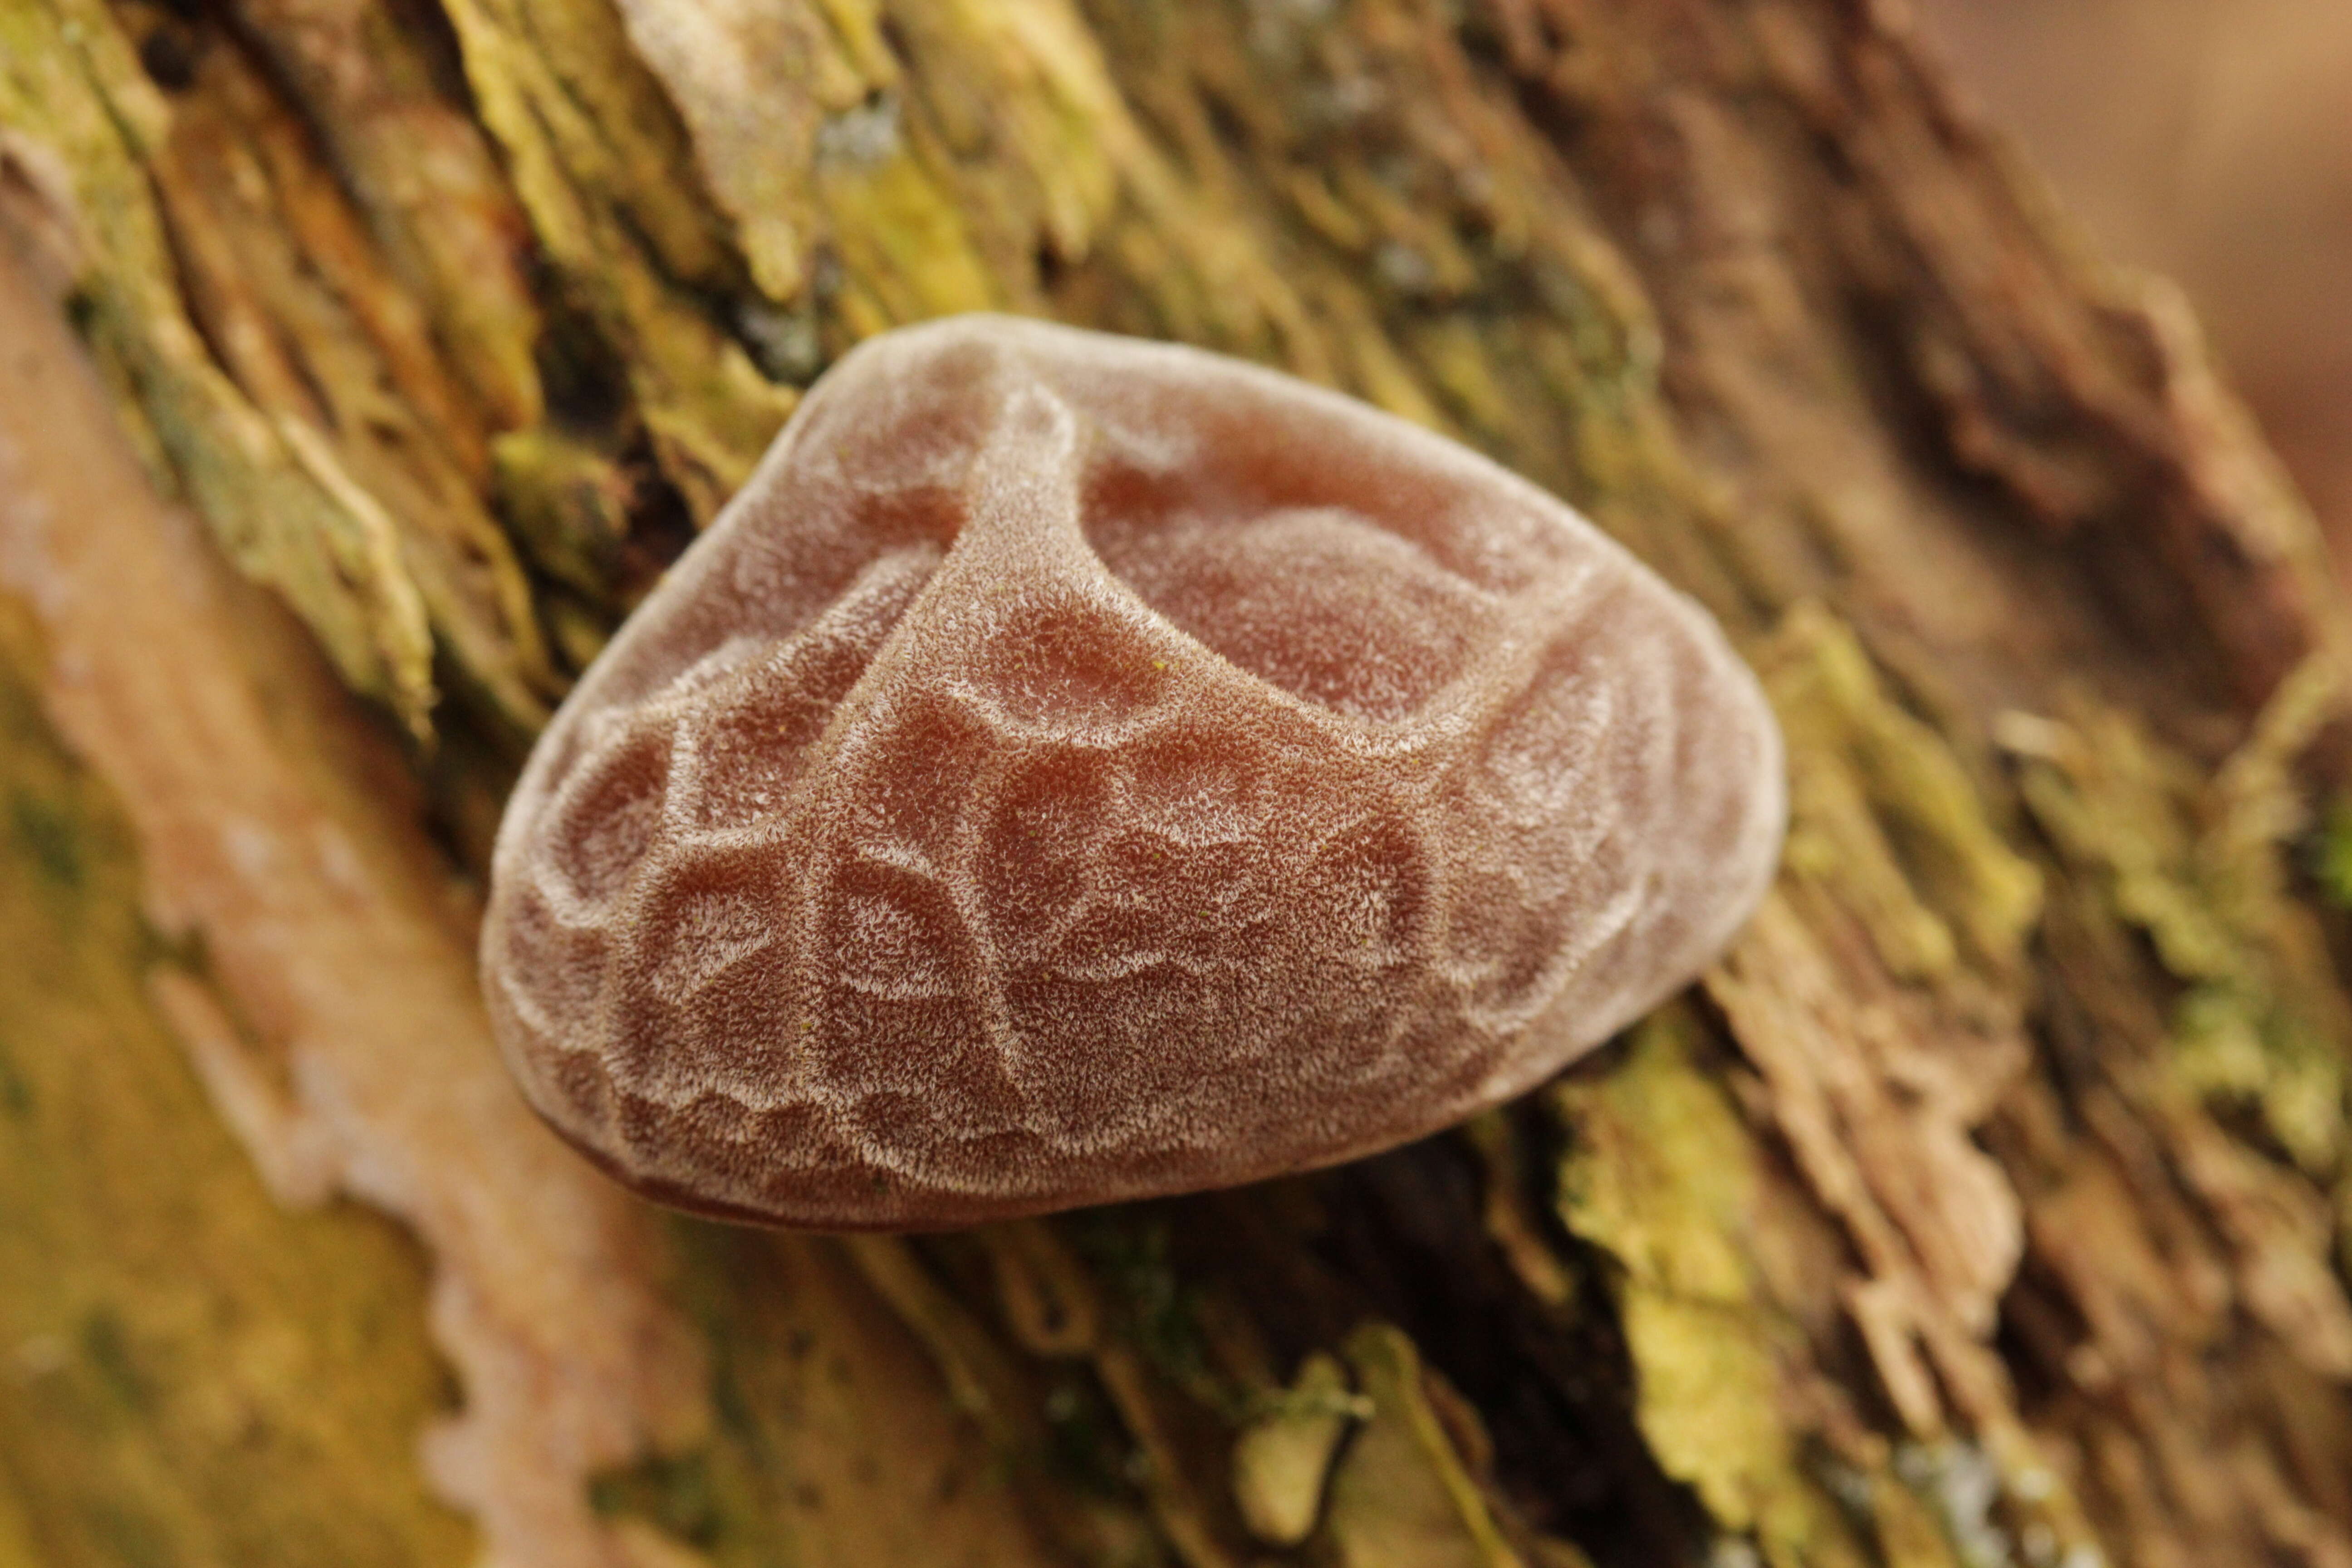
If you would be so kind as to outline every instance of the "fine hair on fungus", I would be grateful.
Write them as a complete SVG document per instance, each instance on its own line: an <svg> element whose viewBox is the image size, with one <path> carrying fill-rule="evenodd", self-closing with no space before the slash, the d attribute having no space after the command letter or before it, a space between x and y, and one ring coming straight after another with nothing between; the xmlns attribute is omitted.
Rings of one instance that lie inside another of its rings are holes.
<svg viewBox="0 0 2352 1568"><path fill-rule="evenodd" d="M1690 980L1743 921L1772 876L1786 810L1780 738L1758 686L1707 616L1559 501L1455 443L1295 379L1204 352L1005 318L972 315L887 332L850 353L810 394L751 482L619 632L541 738L501 825L482 952L486 994L507 1058L540 1113L614 1175L662 1201L737 1218L825 1228L926 1228L1252 1180L1369 1153L1441 1128L1537 1083Z"/></svg>

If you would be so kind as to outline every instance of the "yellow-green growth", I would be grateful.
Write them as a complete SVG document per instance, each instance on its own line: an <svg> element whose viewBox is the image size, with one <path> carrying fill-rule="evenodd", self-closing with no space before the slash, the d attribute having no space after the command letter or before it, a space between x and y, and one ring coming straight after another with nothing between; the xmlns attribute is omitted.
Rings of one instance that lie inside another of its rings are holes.
<svg viewBox="0 0 2352 1568"><path fill-rule="evenodd" d="M1723 1091L1691 1061L1683 1022L1660 1014L1639 1028L1626 1058L1610 1075L1566 1079L1550 1090L1550 1102L1572 1138L1560 1169L1557 1200L1563 1223L1613 1260L1612 1283L1638 1384L1637 1420L1663 1469L1692 1488L1719 1530L1750 1539L1770 1568L1862 1568L1867 1560L1832 1501L1800 1466L1798 1404L1783 1385L1781 1365L1797 1358L1796 1331L1759 1298L1741 1241L1756 1215L1759 1149Z"/></svg>
<svg viewBox="0 0 2352 1568"><path fill-rule="evenodd" d="M118 393L137 411L142 447L162 486L195 505L240 571L279 590L310 626L351 686L387 701L420 734L433 703L432 642L424 602L401 563L399 543L378 508L362 507L288 441L284 429L252 405L222 373L186 317L145 166L167 134L168 112L110 14L98 0L39 0L0 7L0 126L68 172L59 222L73 234L83 329Z"/></svg>
<svg viewBox="0 0 2352 1568"><path fill-rule="evenodd" d="M2009 740L2021 760L2021 789L2037 821L2119 922L2144 933L2164 968L2187 986L2171 1015L2175 1069L2200 1094L2256 1108L2270 1133L2306 1173L2335 1174L2344 1152L2347 1059L2352 1059L2352 1025L2317 923L2288 887L2285 841L2301 830L2304 816L2290 766L2338 701L2335 670L2315 655L2274 697L2245 746L2209 779L2122 713L2083 699L2061 719L2011 723Z"/></svg>
<svg viewBox="0 0 2352 1568"><path fill-rule="evenodd" d="M1509 1545L1430 1400L1418 1353L1407 1335L1389 1325L1372 1324L1350 1334L1344 1351L1371 1415L1354 1437L1331 1480L1326 1533L1340 1568L1522 1568L1523 1560Z"/></svg>
<svg viewBox="0 0 2352 1568"><path fill-rule="evenodd" d="M2012 850L1985 816L1980 795L1943 737L1889 697L1853 630L1817 605L1796 608L1759 660L1789 744L1791 820L1785 861L1790 872L1821 884L1866 925L1887 969L1898 977L1933 982L1950 978L1964 957L2000 973L2014 970L2042 906L2039 869Z"/></svg>
<svg viewBox="0 0 2352 1568"><path fill-rule="evenodd" d="M425 1495L416 1457L419 1436L450 1399L448 1377L426 1340L425 1270L411 1242L386 1221L350 1205L291 1215L271 1201L146 997L149 974L173 963L142 921L142 883L125 825L100 786L64 753L37 709L33 635L15 607L0 601L0 1563L152 1563L206 1568L332 1563L388 1568L467 1561L478 1550L465 1523Z"/></svg>

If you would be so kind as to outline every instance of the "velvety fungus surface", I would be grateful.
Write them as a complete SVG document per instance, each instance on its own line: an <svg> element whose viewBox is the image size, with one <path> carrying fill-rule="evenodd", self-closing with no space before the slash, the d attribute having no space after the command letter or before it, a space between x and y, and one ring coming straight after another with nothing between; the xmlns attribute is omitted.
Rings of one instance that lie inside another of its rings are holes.
<svg viewBox="0 0 2352 1568"><path fill-rule="evenodd" d="M1785 811L1779 737L1757 686L1706 616L1559 502L1455 444L1294 379L1196 351L1000 318L967 316L886 334L850 353L813 392L750 484L625 627L543 735L504 819L482 952L488 1001L509 1060L539 1111L610 1172L656 1198L734 1217L823 1227L928 1227L1244 1181L1363 1154L1434 1130L1538 1081L1689 980L1743 920L1772 874Z"/></svg>

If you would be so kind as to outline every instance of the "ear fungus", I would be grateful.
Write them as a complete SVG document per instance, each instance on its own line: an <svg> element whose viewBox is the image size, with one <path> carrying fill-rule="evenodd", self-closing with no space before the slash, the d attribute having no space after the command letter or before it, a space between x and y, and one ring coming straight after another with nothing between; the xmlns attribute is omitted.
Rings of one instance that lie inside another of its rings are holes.
<svg viewBox="0 0 2352 1568"><path fill-rule="evenodd" d="M531 1102L559 1131L627 1184L679 1206L765 1223L840 1228L938 1226L1251 1180L1356 1157L1431 1131L1528 1088L1685 984L1742 922L1772 876L1785 814L1780 740L1758 686L1706 616L1566 506L1454 443L1296 380L1209 353L1003 318L966 316L885 334L850 353L816 386L744 490L625 626L541 737L503 819L481 952L498 1037Z"/></svg>

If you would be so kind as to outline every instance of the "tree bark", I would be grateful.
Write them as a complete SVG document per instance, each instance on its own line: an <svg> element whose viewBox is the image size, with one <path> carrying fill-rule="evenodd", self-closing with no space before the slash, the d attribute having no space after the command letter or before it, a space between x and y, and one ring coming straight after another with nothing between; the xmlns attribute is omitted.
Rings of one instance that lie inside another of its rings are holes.
<svg viewBox="0 0 2352 1568"><path fill-rule="evenodd" d="M1326 1563L1358 1568L2352 1564L2352 1190L2343 617L2313 527L2163 285L2104 270L1946 91L1892 0L0 0L0 1564L458 1562L539 1564ZM974 307L1033 312L1258 357L1463 437L1566 497L1720 616L1763 675L1790 741L1793 825L1779 887L1704 984L1523 1103L1390 1156L1261 1187L934 1237L843 1240L732 1229L656 1212L604 1183L533 1122L499 1070L471 980L477 883L505 781L572 674L738 482L824 363L887 325Z"/></svg>

